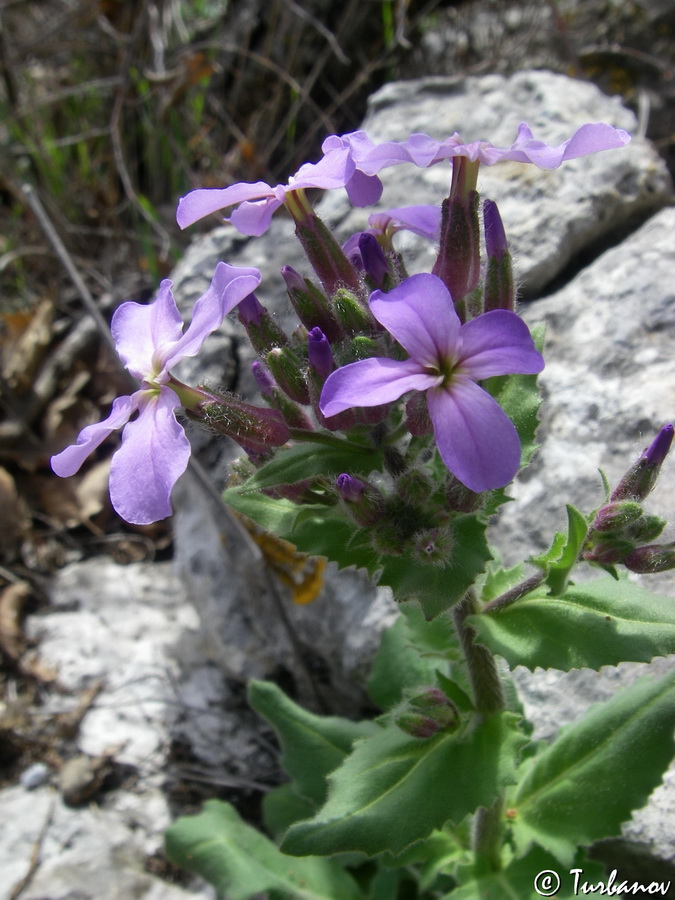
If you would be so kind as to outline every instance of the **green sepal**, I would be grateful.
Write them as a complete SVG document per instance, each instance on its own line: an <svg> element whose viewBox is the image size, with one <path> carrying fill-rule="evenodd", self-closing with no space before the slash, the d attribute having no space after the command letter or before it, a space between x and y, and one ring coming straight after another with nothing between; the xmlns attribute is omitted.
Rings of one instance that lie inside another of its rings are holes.
<svg viewBox="0 0 675 900"><path fill-rule="evenodd" d="M525 857L513 860L501 871L484 875L477 879L470 879L454 890L443 896L441 900L541 900L542 896L553 896L558 900L571 900L577 896L574 891L574 876L568 869L562 870L556 859L540 847L533 846ZM574 867L582 869L581 883L588 882L594 885L606 880L603 864L587 860L580 852L574 860ZM547 876L555 878L557 874L560 879L560 886L554 893L544 880ZM539 885L539 892L534 884Z"/></svg>
<svg viewBox="0 0 675 900"><path fill-rule="evenodd" d="M586 667L596 670L606 665L616 665L623 661L648 662L655 657L675 653L675 604L673 600L656 594L624 578L617 581L604 577L567 588L561 597L542 596L541 588L503 609L473 616L468 620L479 636L479 640L493 652L504 657L512 668L520 664L533 671L536 667L564 670Z"/></svg>
<svg viewBox="0 0 675 900"><path fill-rule="evenodd" d="M366 900L350 875L335 861L319 858L290 859L260 832L243 821L231 805L217 800L208 800L200 814L180 818L166 831L166 853L171 862L201 876L214 885L220 896L233 900L244 900L265 893L276 900Z"/></svg>
<svg viewBox="0 0 675 900"><path fill-rule="evenodd" d="M253 709L265 718L275 730L282 749L281 765L292 779L294 788L298 795L310 801L318 807L325 801L327 787L326 778L330 772L340 765L351 751L354 740L372 735L380 730L373 721L355 721L333 716L318 716L297 705L273 683L264 681L251 681L248 690L248 700Z"/></svg>
<svg viewBox="0 0 675 900"><path fill-rule="evenodd" d="M526 740L518 728L519 716L502 712L478 723L470 722L459 732L443 732L425 741L407 736L389 720L374 736L356 742L353 750L342 766L329 776L330 788L328 801L313 820L292 825L281 845L285 852L301 855L309 854L326 855L359 850L370 856L389 851L395 855L449 821L457 824L480 806L491 806L496 796L515 778L515 762ZM459 773L472 773L471 778Z"/></svg>
<svg viewBox="0 0 675 900"><path fill-rule="evenodd" d="M581 512L571 505L567 505L568 530L566 535L559 532L554 537L551 548L545 553L531 558L532 564L546 571L547 575L545 580L549 587L551 594L555 596L561 595L565 590L568 583L570 574L579 559L579 555L588 532L589 526L586 518Z"/></svg>
<svg viewBox="0 0 675 900"><path fill-rule="evenodd" d="M578 845L588 845L599 839L618 835L633 811L642 807L659 783L673 756L675 719L675 671L659 681L646 677L614 695L608 702L594 705L580 722L563 728L554 742L523 765L523 775L517 787L510 792L507 803L512 812L513 838L520 854L526 852L532 842L539 844L555 856L563 866L570 866Z"/></svg>

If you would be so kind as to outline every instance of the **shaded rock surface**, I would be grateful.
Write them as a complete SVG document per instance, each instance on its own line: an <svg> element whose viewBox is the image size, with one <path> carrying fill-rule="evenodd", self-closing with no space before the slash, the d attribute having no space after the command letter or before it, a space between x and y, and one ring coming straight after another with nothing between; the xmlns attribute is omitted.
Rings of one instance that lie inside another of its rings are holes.
<svg viewBox="0 0 675 900"><path fill-rule="evenodd" d="M78 691L100 678L104 686L82 721L76 749L93 760L114 759L125 776L119 784L94 794L86 808L70 809L56 793L58 766L53 764L48 782L30 791L21 785L0 792L2 819L22 824L2 830L0 861L11 887L30 872L32 853L39 842L39 862L20 897L26 900L131 896L155 900L214 896L203 884L169 885L148 872L147 860L157 852L180 785L205 782L204 793L242 799L278 778L277 762L268 735L245 706L243 684L248 677L273 677L314 707L347 712L365 704L360 683L381 631L396 614L388 597L354 573L327 573L321 597L309 607L292 607L286 590L264 565L259 542L214 501L193 474L186 475L175 492L176 564L75 564L60 571L51 588L52 606L28 620L41 664L54 667L66 691ZM483 171L478 186L500 205L530 303L522 308L528 322L546 321L549 332L544 388L548 396L538 460L512 490L516 500L495 525L494 537L506 559L515 561L547 544L562 521L565 501L590 509L600 501L598 465L614 480L674 412L672 237L675 220L666 168L648 143L636 138L629 148L570 163L553 173L507 164ZM586 121L603 120L634 131L634 115L590 85L545 73L526 72L510 78L492 75L460 82L440 78L387 87L374 97L366 126L375 139L403 137L413 129L440 136L456 129L467 139L485 136L497 144L511 144L519 121L526 118L539 138L556 143ZM291 329L279 267L287 263L308 272L288 222L278 215L266 237L248 242L222 227L195 242L173 274L177 297L187 310L207 286L217 259L261 268L264 278L259 297ZM544 737L645 668L628 666L605 672L518 674L527 710ZM234 322L210 343L207 379L254 397L249 355ZM430 170L388 170L382 207L440 201L448 188L449 168L440 165ZM626 832L666 859L675 859L675 842L664 823L674 801L671 775L646 812L637 815ZM353 211L338 194L323 199L320 209L344 237L364 225L368 211ZM234 449L195 431L195 447L218 483ZM412 272L426 267L434 248L411 236L399 235ZM672 462L662 477L652 509L673 515ZM179 377L196 382L202 375L202 358L187 362ZM46 703L47 714L64 700L55 694Z"/></svg>

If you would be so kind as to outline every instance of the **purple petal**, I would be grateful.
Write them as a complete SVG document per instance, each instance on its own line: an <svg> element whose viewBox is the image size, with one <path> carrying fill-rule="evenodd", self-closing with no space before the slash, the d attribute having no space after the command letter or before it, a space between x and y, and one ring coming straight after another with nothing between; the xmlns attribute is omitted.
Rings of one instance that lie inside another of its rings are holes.
<svg viewBox="0 0 675 900"><path fill-rule="evenodd" d="M383 192L383 185L379 178L375 175L367 175L356 169L353 175L345 186L349 199L353 206L360 207L370 206L378 202Z"/></svg>
<svg viewBox="0 0 675 900"><path fill-rule="evenodd" d="M125 302L118 307L112 317L111 330L118 354L126 367L137 379L142 380L156 367L153 356L156 350L179 339L182 333L183 321L175 303L171 289L172 282L167 279L162 281L155 300L149 304L140 304L133 301Z"/></svg>
<svg viewBox="0 0 675 900"><path fill-rule="evenodd" d="M344 187L354 175L355 166L349 146L343 146L331 150L327 153L316 163L304 163L295 175L289 178L288 189L293 190L309 188L332 189Z"/></svg>
<svg viewBox="0 0 675 900"><path fill-rule="evenodd" d="M426 367L438 367L445 358L454 355L459 343L460 322L454 308L450 294L441 279L431 274L421 273L407 278L386 295L378 290L371 294L369 302L374 316L399 342L420 365Z"/></svg>
<svg viewBox="0 0 675 900"><path fill-rule="evenodd" d="M440 240L441 210L440 206L423 205L395 208L369 215L368 223L374 230L383 231L388 228L393 231L408 230L423 237L436 241Z"/></svg>
<svg viewBox="0 0 675 900"><path fill-rule="evenodd" d="M187 466L190 454L190 444L181 425L177 422L174 411L181 403L171 388L163 387L160 391L144 399L137 419L128 423L124 429L122 443L112 459L110 478L110 494L113 507L122 518L133 524L150 524L172 514L170 495L174 485Z"/></svg>
<svg viewBox="0 0 675 900"><path fill-rule="evenodd" d="M67 447L58 454L51 457L51 468L57 476L66 477L73 475L78 471L86 458L114 431L125 425L134 411L138 408L138 392L130 396L123 396L114 400L110 414L106 419L100 422L86 426L80 433L75 444Z"/></svg>
<svg viewBox="0 0 675 900"><path fill-rule="evenodd" d="M455 376L449 389L432 389L427 392L427 403L440 455L450 471L471 490L477 493L501 487L509 483L518 471L520 460L520 441L514 425L495 400L467 377Z"/></svg>
<svg viewBox="0 0 675 900"><path fill-rule="evenodd" d="M268 230L274 212L282 205L282 201L274 197L254 202L242 202L232 213L229 219L224 220L230 223L242 234L253 236L260 236Z"/></svg>
<svg viewBox="0 0 675 900"><path fill-rule="evenodd" d="M322 413L328 417L350 408L380 406L397 399L409 390L425 390L438 384L441 377L425 374L415 360L396 361L386 358L370 358L349 364L331 373L324 384L319 406Z"/></svg>
<svg viewBox="0 0 675 900"><path fill-rule="evenodd" d="M254 291L261 283L261 273L256 268L237 267L219 261L210 285L206 292L196 301L190 324L183 335L171 346L167 347L161 358L165 372L183 359L197 354L208 336L220 327L226 315L239 303Z"/></svg>
<svg viewBox="0 0 675 900"><path fill-rule="evenodd" d="M496 375L502 375L514 373L535 374L544 369L544 359L536 349L527 325L515 313L504 310L493 310L467 322L461 329L461 338L462 344L458 363L461 367L461 372L475 380L480 380Z"/></svg>
<svg viewBox="0 0 675 900"><path fill-rule="evenodd" d="M247 200L255 200L272 195L273 189L265 182L260 181L253 183L238 183L223 189L198 189L190 192L179 200L176 218L179 225L182 229L192 224L207 215L240 203Z"/></svg>
<svg viewBox="0 0 675 900"><path fill-rule="evenodd" d="M630 135L626 132L603 123L589 123L580 127L571 138L556 147L552 147L541 141L535 140L526 122L520 124L516 141L510 148L500 149L484 142L480 152L480 161L489 166L503 160L509 160L532 163L544 169L557 168L563 161L603 150L620 148L630 141Z"/></svg>

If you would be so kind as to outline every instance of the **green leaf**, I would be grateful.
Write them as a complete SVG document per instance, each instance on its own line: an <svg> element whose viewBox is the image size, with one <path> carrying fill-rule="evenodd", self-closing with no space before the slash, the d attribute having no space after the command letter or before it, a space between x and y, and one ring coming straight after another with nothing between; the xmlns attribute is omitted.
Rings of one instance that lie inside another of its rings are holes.
<svg viewBox="0 0 675 900"><path fill-rule="evenodd" d="M565 591L570 575L578 560L580 552L588 532L588 523L585 516L573 506L567 504L568 528L568 534L556 533L551 547L547 553L531 559L532 563L547 571L546 581L552 595L560 595Z"/></svg>
<svg viewBox="0 0 675 900"><path fill-rule="evenodd" d="M486 603L500 596L523 581L525 577L525 567L522 563L508 569L505 569L498 565L490 564L481 591L481 599Z"/></svg>
<svg viewBox="0 0 675 900"><path fill-rule="evenodd" d="M267 792L262 799L262 814L265 827L275 838L279 837L294 823L312 816L316 810L316 805L309 800L299 795L291 783L285 783Z"/></svg>
<svg viewBox="0 0 675 900"><path fill-rule="evenodd" d="M331 775L329 799L314 819L292 826L281 845L285 851L295 854L331 854L354 850L374 855L387 851L397 854L414 842L424 838L450 820L457 823L480 806L489 806L504 785L514 780L515 760L526 739L520 733L517 726L518 717L505 712L474 725L473 721L462 732L442 733L428 740L411 738L390 722L372 737L358 741L344 764Z"/></svg>
<svg viewBox="0 0 675 900"><path fill-rule="evenodd" d="M440 616L430 622L426 620L420 608L411 604L402 604L400 616L392 626L384 632L378 651L374 659L368 683L368 693L372 700L385 711L402 700L405 689L436 684L438 671L449 676L449 661L461 659L454 627L448 617Z"/></svg>
<svg viewBox="0 0 675 900"><path fill-rule="evenodd" d="M329 773L339 766L350 752L355 739L366 737L380 730L373 721L358 722L338 717L319 716L309 712L296 704L273 683L262 681L252 681L249 685L248 699L251 706L271 724L277 735L283 751L281 761L284 768L293 780L295 789L300 796L310 800L318 807L325 801L327 787L326 778Z"/></svg>
<svg viewBox="0 0 675 900"><path fill-rule="evenodd" d="M664 656L675 652L675 601L655 594L632 582L604 577L568 588L562 597L543 597L538 590L501 610L470 617L470 622L477 632L481 642L506 659L511 667L522 665L532 670L537 667L567 670L583 667L598 669L605 665L616 665L623 661L647 662L656 656Z"/></svg>
<svg viewBox="0 0 675 900"><path fill-rule="evenodd" d="M540 847L535 846L522 858L514 860L500 872L488 874L478 879L472 879L444 896L442 900L541 900L541 896L553 896L558 900L571 900L576 897L574 876L566 869L562 871L555 858ZM581 855L575 860L575 867L582 869L584 875L580 877L580 883L588 882L594 885L606 879L604 867L600 863L589 861ZM557 874L560 879L560 888L553 893L545 880L547 875L555 879Z"/></svg>
<svg viewBox="0 0 675 900"><path fill-rule="evenodd" d="M341 568L350 567L364 568L377 583L390 586L397 601L413 600L420 603L426 617L430 619L448 609L461 599L491 558L485 534L486 524L475 516L459 514L453 521L454 550L447 564L443 566L421 562L408 552L399 556L377 555L367 541L367 536L348 519L338 506L329 507L319 504L297 505L288 500L271 498L245 487L236 487L224 491L224 501L263 527L295 545L300 552L326 557L336 562Z"/></svg>
<svg viewBox="0 0 675 900"><path fill-rule="evenodd" d="M341 866L334 861L309 857L301 860L287 857L266 837L243 821L231 805L215 800L209 800L198 815L180 818L166 833L166 850L168 858L175 864L200 875L214 885L219 894L231 900L247 900L257 894L269 892L271 897L292 900L363 900L363 896L353 880Z"/></svg>
<svg viewBox="0 0 675 900"><path fill-rule="evenodd" d="M643 806L652 791L661 781L662 775L673 757L675 718L675 671L658 681L646 676L607 702L593 706L582 722L563 728L555 741L525 766L526 773L508 801L515 813L513 832L519 852L525 851L532 840L544 847L564 865L570 864L577 845L587 845L598 839L617 835L634 810Z"/></svg>
<svg viewBox="0 0 675 900"><path fill-rule="evenodd" d="M313 477L322 476L334 476L346 472L350 474L367 475L374 470L381 470L383 466L383 451L365 447L359 448L345 443L344 447L305 442L278 451L272 460L259 468L245 484L247 490L258 490L281 484L292 484Z"/></svg>

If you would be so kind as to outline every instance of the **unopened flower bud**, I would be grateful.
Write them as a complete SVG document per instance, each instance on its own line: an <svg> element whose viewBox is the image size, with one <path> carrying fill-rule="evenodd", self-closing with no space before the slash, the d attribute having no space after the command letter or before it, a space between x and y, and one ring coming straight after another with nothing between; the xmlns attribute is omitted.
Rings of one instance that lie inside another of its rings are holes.
<svg viewBox="0 0 675 900"><path fill-rule="evenodd" d="M300 320L309 330L316 325L325 333L330 340L337 340L340 336L340 328L330 308L328 299L322 291L308 279L304 278L290 266L284 266L281 270L281 274L284 279L290 300Z"/></svg>
<svg viewBox="0 0 675 900"><path fill-rule="evenodd" d="M611 496L611 501L626 500L633 500L640 501L645 499L654 487L661 467L667 455L672 443L674 430L673 425L669 424L663 427L650 446L645 449L640 457L632 467L628 470Z"/></svg>
<svg viewBox="0 0 675 900"><path fill-rule="evenodd" d="M599 509L593 521L591 528L596 531L601 532L610 532L619 531L642 515L642 509L639 503L632 501L619 501L617 502L612 502Z"/></svg>
<svg viewBox="0 0 675 900"><path fill-rule="evenodd" d="M274 380L271 374L261 362L256 360L251 365L254 376L262 395L271 406L279 411L290 428L306 430L313 430L314 426L301 407L289 398L279 387Z"/></svg>
<svg viewBox="0 0 675 900"><path fill-rule="evenodd" d="M331 232L316 214L304 215L302 220L296 219L296 234L308 258L328 296L332 296L338 288L343 287L358 292L360 288L358 273L343 251ZM293 212L287 202L287 207Z"/></svg>
<svg viewBox="0 0 675 900"><path fill-rule="evenodd" d="M288 427L277 410L260 408L243 402L232 397L220 396L217 400L203 405L201 414L206 422L216 431L226 435L234 440L248 452L254 454L265 454L270 448L283 446L290 438Z"/></svg>
<svg viewBox="0 0 675 900"><path fill-rule="evenodd" d="M396 480L396 492L404 502L420 505L427 501L433 490L433 484L429 476L420 470L412 468L406 471Z"/></svg>
<svg viewBox="0 0 675 900"><path fill-rule="evenodd" d="M341 288L333 295L332 301L335 316L344 330L351 335L365 334L369 335L377 332L379 327L368 309L363 305L352 291Z"/></svg>
<svg viewBox="0 0 675 900"><path fill-rule="evenodd" d="M333 370L335 365L329 341L323 331L318 327L313 327L308 334L308 353L309 363L311 367L318 375L323 382Z"/></svg>
<svg viewBox="0 0 675 900"><path fill-rule="evenodd" d="M371 485L344 472L336 478L336 486L339 496L344 502L345 507L357 523L362 526L370 526L381 517L384 506L384 502L381 492Z"/></svg>
<svg viewBox="0 0 675 900"><path fill-rule="evenodd" d="M472 491L458 480L455 476L450 475L447 481L446 492L446 500L448 508L453 511L463 513L469 513L477 511L483 505L483 495Z"/></svg>
<svg viewBox="0 0 675 900"><path fill-rule="evenodd" d="M447 565L453 551L455 544L451 531L444 527L436 527L421 530L413 536L413 555L423 563L437 565Z"/></svg>
<svg viewBox="0 0 675 900"><path fill-rule="evenodd" d="M675 542L665 545L652 545L639 547L630 552L623 561L627 569L639 574L654 574L675 569Z"/></svg>
<svg viewBox="0 0 675 900"><path fill-rule="evenodd" d="M496 203L490 200L485 200L483 207L484 228L486 249L488 259L485 276L484 297L484 311L490 311L496 309L505 309L511 311L515 310L515 284L511 256L508 250L504 228Z"/></svg>
<svg viewBox="0 0 675 900"><path fill-rule="evenodd" d="M238 309L239 320L244 326L250 341L256 352L263 355L275 347L283 347L289 343L288 338L282 330L253 293L239 304Z"/></svg>
<svg viewBox="0 0 675 900"><path fill-rule="evenodd" d="M419 738L428 738L442 731L454 731L459 725L459 713L454 703L438 688L429 688L409 699L402 712L395 720L397 725L407 733Z"/></svg>
<svg viewBox="0 0 675 900"><path fill-rule="evenodd" d="M296 354L288 347L272 349L266 356L266 362L281 389L294 401L303 405L309 404L310 400L309 393L302 362Z"/></svg>
<svg viewBox="0 0 675 900"><path fill-rule="evenodd" d="M637 543L647 543L653 541L662 533L665 528L667 523L665 519L653 514L649 514L643 516L628 526L623 533L625 537Z"/></svg>
<svg viewBox="0 0 675 900"><path fill-rule="evenodd" d="M634 544L630 541L608 536L608 537L591 546L583 551L582 556L585 561L603 566L610 565L614 565L623 561L626 557L634 548Z"/></svg>
<svg viewBox="0 0 675 900"><path fill-rule="evenodd" d="M344 251L357 270L363 272L375 288L383 288L386 280L391 275L387 258L380 244L374 234L370 232L359 232L351 237L343 246Z"/></svg>

